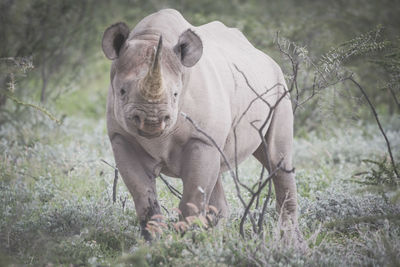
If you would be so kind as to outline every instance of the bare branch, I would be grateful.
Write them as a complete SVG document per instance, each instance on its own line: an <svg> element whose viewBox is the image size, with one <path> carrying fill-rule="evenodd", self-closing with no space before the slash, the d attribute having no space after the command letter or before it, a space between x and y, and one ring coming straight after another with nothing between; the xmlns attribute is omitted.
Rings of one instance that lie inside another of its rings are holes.
<svg viewBox="0 0 400 267"><path fill-rule="evenodd" d="M261 171L260 176L258 182L259 183L254 184L254 187L258 185L258 189L261 185L263 180L265 169L265 168L263 165ZM259 197L261 196L257 196L255 209L258 209L259 205Z"/></svg>
<svg viewBox="0 0 400 267"><path fill-rule="evenodd" d="M370 108L374 116L380 130L380 131L384 138L387 146L387 148L390 158L393 169L398 179L400 179L400 176L397 169L392 152L390 143L386 135L382 126L375 108L369 98L362 86L356 81L351 76L349 79L352 83L356 85L363 95L367 101Z"/></svg>
<svg viewBox="0 0 400 267"><path fill-rule="evenodd" d="M114 173L113 190L113 203L117 202L116 201L117 188L118 176L118 168L112 165L103 159L101 159L101 161L114 169Z"/></svg>
<svg viewBox="0 0 400 267"><path fill-rule="evenodd" d="M243 238L244 236L244 224L245 220L254 201L258 194L259 195L263 189L267 184L274 176L279 169L280 171L280 166L282 162L283 159L281 159L277 166L277 168L272 172L269 175L258 189L252 196L249 202L246 207L240 223L240 233ZM257 232L256 229L255 232Z"/></svg>
<svg viewBox="0 0 400 267"><path fill-rule="evenodd" d="M272 190L272 185L271 180L269 180L268 185L268 192L264 200L264 202L261 214L259 215L258 226L258 232L260 235L263 231L263 221L265 216L266 210L267 207L271 196Z"/></svg>
<svg viewBox="0 0 400 267"><path fill-rule="evenodd" d="M398 100L396 95L391 86L389 84L388 89L390 92L399 110L400 110L400 104L399 100Z"/></svg>
<svg viewBox="0 0 400 267"><path fill-rule="evenodd" d="M178 199L182 199L182 193L170 184L168 182L160 173L159 176L162 181L163 181L172 194L176 196Z"/></svg>

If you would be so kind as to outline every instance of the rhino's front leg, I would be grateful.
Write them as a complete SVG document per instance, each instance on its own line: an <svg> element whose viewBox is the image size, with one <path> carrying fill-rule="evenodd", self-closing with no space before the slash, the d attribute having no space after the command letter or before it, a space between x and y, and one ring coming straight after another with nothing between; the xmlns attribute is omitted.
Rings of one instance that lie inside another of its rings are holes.
<svg viewBox="0 0 400 267"><path fill-rule="evenodd" d="M185 146L181 172L181 176L183 181L183 196L181 201L179 207L182 212L183 217L191 216L195 214L193 209L186 204L191 203L197 206L199 210L203 210L208 203L213 190L218 178L220 167L220 156L218 152L214 147L199 140L194 140Z"/></svg>
<svg viewBox="0 0 400 267"><path fill-rule="evenodd" d="M147 163L152 159L145 160L149 158L144 152L130 143L121 135L116 135L111 138L111 142L117 167L125 183L133 198L138 219L139 219L142 234L146 240L151 239L151 235L145 228L147 223L152 216L156 214L160 214L160 207L157 200L155 176L150 170Z"/></svg>

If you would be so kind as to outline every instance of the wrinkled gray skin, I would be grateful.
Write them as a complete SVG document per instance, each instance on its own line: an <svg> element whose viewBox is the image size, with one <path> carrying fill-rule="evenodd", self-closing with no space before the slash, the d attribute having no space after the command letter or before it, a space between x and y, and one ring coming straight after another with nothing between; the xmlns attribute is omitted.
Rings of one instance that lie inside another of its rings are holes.
<svg viewBox="0 0 400 267"><path fill-rule="evenodd" d="M202 208L203 196L198 187L204 188L206 201L218 208L222 216L228 215L228 208L220 176L227 168L217 150L208 139L196 130L179 112L184 112L212 137L223 150L231 165L235 166L234 126L236 126L237 144L237 158L239 163L252 155L271 171L282 159L282 166L287 170L292 170L293 115L289 96L285 96L273 112L272 118L264 134L268 143L267 160L258 133L250 123L260 127L269 113L269 107L261 99L255 100L243 117L239 119L257 95L247 85L242 75L235 69L234 64L243 72L259 95L272 88L262 97L272 106L283 93L287 90L281 69L272 59L251 45L241 32L216 21L197 27L189 24L177 10L166 9L145 17L132 31L123 23L114 24L105 31L102 44L104 53L112 62L107 108L107 127L117 166L133 198L144 237L150 238L144 226L152 216L161 213L156 191L156 178L160 172L170 176L182 178L183 184L183 197L179 206L185 218L194 212L185 204L190 202ZM297 213L296 186L293 172L278 171L273 180L276 193L278 211L282 212L282 223L294 225L297 233ZM156 53L158 58L155 64Z"/></svg>

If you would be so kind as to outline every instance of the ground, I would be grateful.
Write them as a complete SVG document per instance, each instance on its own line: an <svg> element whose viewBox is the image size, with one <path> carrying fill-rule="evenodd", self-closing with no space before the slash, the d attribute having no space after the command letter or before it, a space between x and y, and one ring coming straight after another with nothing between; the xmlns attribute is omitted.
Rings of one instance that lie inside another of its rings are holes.
<svg viewBox="0 0 400 267"><path fill-rule="evenodd" d="M267 213L266 230L262 236L252 236L248 223L246 240L239 236L239 222L243 209L236 196L233 183L229 175L224 175L223 180L231 213L226 222L208 230L194 226L183 235L174 230L173 224L178 218L173 208L178 206L178 199L172 195L162 181L158 180L158 191L167 225L152 243L146 243L141 237L132 199L120 178L117 188L117 201L113 204L112 195L114 169L103 162L114 163L110 145L106 133L104 120L67 117L61 126L31 111L25 120L1 126L0 135L0 266L11 264L35 265L56 264L92 265L173 266L207 266L283 266L292 265L299 266L400 265L400 204L389 192L383 193L371 190L364 184L359 184L363 177L357 173L371 170L373 166L361 161L365 159L380 160L386 155L386 146L375 124L354 124L319 132L303 134L295 139L295 155L296 177L299 195L300 228L307 241L308 249L305 254L291 247L283 246L279 239L280 234L276 227L277 219L272 201ZM385 120L387 133L395 152L400 150L400 117ZM256 181L261 169L255 160L249 159L240 167L240 178L249 183ZM181 190L180 180L168 178L169 182Z"/></svg>

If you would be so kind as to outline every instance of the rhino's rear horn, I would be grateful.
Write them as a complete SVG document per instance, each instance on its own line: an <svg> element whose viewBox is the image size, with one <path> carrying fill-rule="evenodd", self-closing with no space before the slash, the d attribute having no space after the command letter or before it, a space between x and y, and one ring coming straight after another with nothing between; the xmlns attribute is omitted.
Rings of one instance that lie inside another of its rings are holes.
<svg viewBox="0 0 400 267"><path fill-rule="evenodd" d="M152 73L159 71L160 67L159 59L162 48L162 35L160 35L159 41L156 50L154 60L152 66Z"/></svg>

